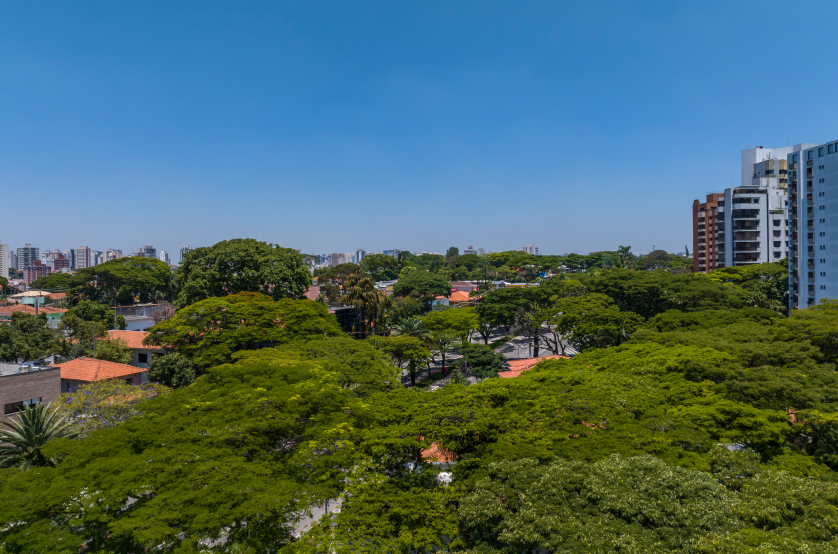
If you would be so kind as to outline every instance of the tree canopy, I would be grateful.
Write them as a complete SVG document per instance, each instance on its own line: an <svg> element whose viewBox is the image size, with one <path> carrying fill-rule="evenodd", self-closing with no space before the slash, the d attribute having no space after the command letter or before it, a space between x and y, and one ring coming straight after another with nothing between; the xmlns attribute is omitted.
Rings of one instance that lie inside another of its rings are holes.
<svg viewBox="0 0 838 554"><path fill-rule="evenodd" d="M337 336L342 333L334 318L323 305L309 300L273 299L265 294L249 292L243 292L223 297L215 297L200 301L180 310L170 319L160 322L151 328L145 340L146 344L167 347L191 360L197 366L205 368L231 361L234 352L279 344L321 336Z"/></svg>
<svg viewBox="0 0 838 554"><path fill-rule="evenodd" d="M181 308L211 297L221 297L242 292L258 292L266 294L276 300L287 298L301 298L312 283L312 276L303 256L292 249L251 239L234 239L220 242L210 247L196 248L188 253L174 274L174 282L178 290L176 302Z"/></svg>

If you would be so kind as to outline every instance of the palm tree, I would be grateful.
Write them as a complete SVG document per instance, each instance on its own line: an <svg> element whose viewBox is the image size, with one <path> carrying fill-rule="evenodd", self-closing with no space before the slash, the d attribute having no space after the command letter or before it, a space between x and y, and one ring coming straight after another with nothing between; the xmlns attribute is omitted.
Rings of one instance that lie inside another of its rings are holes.
<svg viewBox="0 0 838 554"><path fill-rule="evenodd" d="M412 336L423 340L427 338L428 333L424 328L422 320L416 317L409 317L401 320L392 327L392 332L393 336L404 335Z"/></svg>
<svg viewBox="0 0 838 554"><path fill-rule="evenodd" d="M7 468L16 466L26 470L32 466L54 466L58 461L53 457L47 458L41 448L52 439L74 436L75 432L70 427L65 416L59 415L58 407L51 409L50 404L44 405L40 403L34 406L27 405L24 411L18 417L18 421L6 422L0 422L5 428L0 431L0 467Z"/></svg>
<svg viewBox="0 0 838 554"><path fill-rule="evenodd" d="M381 318L391 303L387 295L376 289L375 284L370 276L361 272L346 276L343 281L344 293L340 300L341 304L355 307L359 314L364 326L364 336L368 336L375 322Z"/></svg>

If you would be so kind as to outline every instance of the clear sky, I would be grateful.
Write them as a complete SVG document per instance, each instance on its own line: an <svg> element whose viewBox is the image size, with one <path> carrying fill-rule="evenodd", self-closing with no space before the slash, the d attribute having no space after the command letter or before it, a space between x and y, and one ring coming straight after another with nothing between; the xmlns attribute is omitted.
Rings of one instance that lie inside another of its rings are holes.
<svg viewBox="0 0 838 554"><path fill-rule="evenodd" d="M727 186L739 175L740 149L838 139L838 3L832 2L481 2L21 2L0 0L0 203L0 241L12 246L121 248L127 255L146 243L172 252L185 244L202 247L227 238L251 237L315 253L392 249L442 251L452 245L498 251L535 243L543 253L588 252L628 244L641 253L656 247L679 252L691 239L691 201Z"/></svg>

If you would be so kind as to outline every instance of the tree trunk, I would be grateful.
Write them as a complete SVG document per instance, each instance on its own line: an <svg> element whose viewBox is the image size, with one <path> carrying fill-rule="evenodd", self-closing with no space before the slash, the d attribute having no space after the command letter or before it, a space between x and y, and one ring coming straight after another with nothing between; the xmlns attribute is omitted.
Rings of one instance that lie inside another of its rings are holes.
<svg viewBox="0 0 838 554"><path fill-rule="evenodd" d="M442 358L442 372L443 376L447 374L446 361L446 356L445 347L443 346L441 350Z"/></svg>
<svg viewBox="0 0 838 554"><path fill-rule="evenodd" d="M537 359L539 352L539 345L540 341L539 338L540 334L537 330L533 336L533 357Z"/></svg>
<svg viewBox="0 0 838 554"><path fill-rule="evenodd" d="M415 361L411 360L409 363L409 369L411 380L411 386L415 386L416 382L416 370Z"/></svg>

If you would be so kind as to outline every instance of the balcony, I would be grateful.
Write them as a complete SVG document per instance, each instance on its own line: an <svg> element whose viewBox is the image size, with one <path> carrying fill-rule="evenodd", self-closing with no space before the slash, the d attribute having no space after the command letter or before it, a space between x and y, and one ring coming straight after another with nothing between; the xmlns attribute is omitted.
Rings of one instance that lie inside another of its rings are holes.
<svg viewBox="0 0 838 554"><path fill-rule="evenodd" d="M759 252L760 248L759 243L746 243L738 246L734 246L733 249L734 252Z"/></svg>
<svg viewBox="0 0 838 554"><path fill-rule="evenodd" d="M806 217L810 219L814 218L814 211L812 208L808 208L807 211Z"/></svg>
<svg viewBox="0 0 838 554"><path fill-rule="evenodd" d="M807 277L808 283L815 283L815 278L813 277Z"/></svg>
<svg viewBox="0 0 838 554"><path fill-rule="evenodd" d="M807 167L812 167L814 163L814 160L807 160L807 164L806 162Z"/></svg>
<svg viewBox="0 0 838 554"><path fill-rule="evenodd" d="M815 269L814 261L812 260L808 260L807 263L807 270L809 270L811 271Z"/></svg>
<svg viewBox="0 0 838 554"><path fill-rule="evenodd" d="M813 221L809 221L811 222L807 222L807 231L811 232L814 231L815 227L815 225Z"/></svg>
<svg viewBox="0 0 838 554"><path fill-rule="evenodd" d="M813 183L812 185L810 181L807 185L806 190L807 193L812 193L814 192L814 188Z"/></svg>
<svg viewBox="0 0 838 554"><path fill-rule="evenodd" d="M751 241L760 239L760 235L758 231L740 231L738 232L734 232L733 237L733 242L740 241Z"/></svg>

